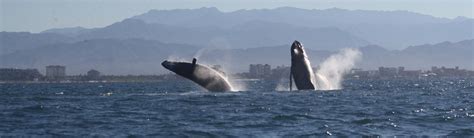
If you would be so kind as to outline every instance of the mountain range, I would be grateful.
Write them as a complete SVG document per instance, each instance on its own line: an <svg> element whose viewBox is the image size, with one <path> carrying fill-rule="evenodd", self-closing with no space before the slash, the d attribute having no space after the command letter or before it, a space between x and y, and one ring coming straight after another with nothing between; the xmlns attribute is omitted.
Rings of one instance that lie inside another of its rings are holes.
<svg viewBox="0 0 474 138"><path fill-rule="evenodd" d="M159 74L168 72L159 64L165 60L189 61L194 57L198 57L198 63L210 65L222 65L227 71L234 72L243 72L248 71L248 64L269 64L273 66L290 65L289 45L240 49L224 49L212 47L202 48L190 45L164 43L153 40L131 39L93 39L67 44L58 44L19 51L13 53L0 56L1 67L36 68L43 70L45 66L53 64L65 65L68 69L68 73L77 74L84 73L90 69L95 69L103 72L106 74ZM426 69L432 66L443 66L452 67L457 66L468 69L474 69L473 57L474 49L474 40L466 40L458 42L446 42L430 45L412 46L402 50L388 50L382 47L374 45L365 46L359 48L363 55L361 62L357 63L357 67L367 69L375 69L380 66L404 66L408 69ZM316 50L306 48L307 53L313 66L316 66L332 54L338 51Z"/></svg>
<svg viewBox="0 0 474 138"><path fill-rule="evenodd" d="M295 40L302 41L314 66L342 48L358 48L363 54L363 60L357 65L362 68L374 69L380 66L405 66L409 69L426 68L432 66L459 66L473 70L473 45L474 19L462 17L452 19L435 17L406 11L379 11L334 9L318 10L312 10L287 7L272 9L241 10L230 12L222 12L215 8L163 10L154 10L119 21L104 27L94 28L73 27L69 28L53 28L40 33L18 32L0 32L0 67L29 68L38 68L42 70L46 65L58 64L67 66L69 73L77 74L82 73L90 69L96 69L108 74L158 74L166 72L160 64L164 59L187 60L197 56L200 63L217 64L223 65L227 70L234 72L242 72L248 69L248 64L267 63L276 66L289 64L289 44Z"/></svg>
<svg viewBox="0 0 474 138"><path fill-rule="evenodd" d="M212 8L170 10L166 11L158 10L152 10L147 13L133 17L131 18L143 20L148 23L158 23L177 26L192 27L212 26L214 27L231 28L237 25L249 22L258 21L278 23L283 23L291 25L311 28L334 27L348 32L373 44L379 45L389 49L402 49L410 45L417 45L429 43L436 43L444 41L459 41L474 38L473 33L473 29L474 19L462 17L453 19L441 18L405 11L381 11L359 10L348 10L335 8L322 10L312 10L287 7L272 9L242 10L231 12L221 12L216 8ZM307 43L307 45L317 45L312 43Z"/></svg>
<svg viewBox="0 0 474 138"><path fill-rule="evenodd" d="M313 10L285 7L270 9L241 10L230 12L222 12L212 6L211 8L163 10L151 10L146 13L128 18L124 20L102 28L87 29L81 28L71 28L47 30L43 32L71 35L80 35L82 39L101 38L117 38L130 37L156 40L173 43L181 43L204 46L212 45L215 40L224 41L232 48L245 48L286 44L289 39L297 38L313 48L320 50L336 50L342 47L358 47L370 44L378 45L391 50L397 49L399 50L411 45L418 45L448 41L460 41L474 38L474 19L462 17L452 19L435 17L427 15L405 11L382 11L333 9Z"/></svg>

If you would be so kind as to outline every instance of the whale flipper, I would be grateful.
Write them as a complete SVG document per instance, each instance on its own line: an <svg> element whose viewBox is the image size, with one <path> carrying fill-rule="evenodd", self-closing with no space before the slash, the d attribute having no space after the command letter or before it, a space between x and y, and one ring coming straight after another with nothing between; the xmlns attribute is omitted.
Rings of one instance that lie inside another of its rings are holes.
<svg viewBox="0 0 474 138"><path fill-rule="evenodd" d="M289 79L290 77L289 82L290 83L289 86L290 91L292 91L292 80L293 82L292 78L293 80L292 76L292 72L290 69L290 75Z"/></svg>

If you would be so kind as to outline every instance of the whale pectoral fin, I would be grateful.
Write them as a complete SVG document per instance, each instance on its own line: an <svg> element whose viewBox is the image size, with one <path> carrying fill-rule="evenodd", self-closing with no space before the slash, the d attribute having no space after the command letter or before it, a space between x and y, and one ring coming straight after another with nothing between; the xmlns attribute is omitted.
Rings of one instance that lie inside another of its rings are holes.
<svg viewBox="0 0 474 138"><path fill-rule="evenodd" d="M195 70L196 66L197 59L195 58L193 58L192 63L192 70Z"/></svg>
<svg viewBox="0 0 474 138"><path fill-rule="evenodd" d="M195 58L193 58L192 63L192 65L195 65L197 61L197 59Z"/></svg>
<svg viewBox="0 0 474 138"><path fill-rule="evenodd" d="M292 89L292 71L290 71L290 75L289 79L290 83L289 81L290 85L290 87L289 88L291 93Z"/></svg>

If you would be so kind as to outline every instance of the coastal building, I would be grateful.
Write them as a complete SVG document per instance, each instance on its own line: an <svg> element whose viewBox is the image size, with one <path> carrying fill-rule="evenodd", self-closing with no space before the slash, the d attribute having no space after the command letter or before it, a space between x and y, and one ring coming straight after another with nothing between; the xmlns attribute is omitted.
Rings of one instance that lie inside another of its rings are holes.
<svg viewBox="0 0 474 138"><path fill-rule="evenodd" d="M397 77L398 73L398 68L394 67L379 67L378 69L380 77Z"/></svg>
<svg viewBox="0 0 474 138"><path fill-rule="evenodd" d="M405 67L401 66L399 67L379 67L378 70L368 70L356 69L352 69L346 77L348 77L360 79L372 78L376 78L380 79L380 78L384 79L395 78L417 78L421 77L424 72L421 70L406 70Z"/></svg>
<svg viewBox="0 0 474 138"><path fill-rule="evenodd" d="M453 68L448 68L443 66L441 67L433 66L431 69L430 73L434 73L437 76L444 77L442 76L451 77L456 77L467 76L469 75L469 71L463 69L459 69L459 67L457 66Z"/></svg>
<svg viewBox="0 0 474 138"><path fill-rule="evenodd" d="M290 75L291 68L289 66L285 66L284 65L280 66L275 67L277 68L272 69L270 77L267 79L279 80L288 78Z"/></svg>
<svg viewBox="0 0 474 138"><path fill-rule="evenodd" d="M348 75L346 76L353 78L367 78L369 74L369 72L367 71L362 70L362 69L357 68L355 69L351 69Z"/></svg>
<svg viewBox="0 0 474 138"><path fill-rule="evenodd" d="M249 74L250 76L248 77L257 78L262 78L267 77L271 75L271 66L268 64L250 64L249 69Z"/></svg>
<svg viewBox="0 0 474 138"><path fill-rule="evenodd" d="M401 71L399 74L399 76L406 78L418 78L422 76L423 72L422 70L403 70L405 71Z"/></svg>
<svg viewBox="0 0 474 138"><path fill-rule="evenodd" d="M92 69L88 71L87 74L87 79L90 80L99 80L100 79L100 75L101 75L99 71Z"/></svg>
<svg viewBox="0 0 474 138"><path fill-rule="evenodd" d="M0 68L0 81L37 81L41 79L42 77L42 76L37 69L24 69L6 68Z"/></svg>
<svg viewBox="0 0 474 138"><path fill-rule="evenodd" d="M48 65L50 66L46 66L46 79L49 80L53 81L62 80L65 78L66 74L66 68L65 66L55 65Z"/></svg>
<svg viewBox="0 0 474 138"><path fill-rule="evenodd" d="M271 74L271 66L269 64L265 64L263 67L263 75L266 76L270 76Z"/></svg>

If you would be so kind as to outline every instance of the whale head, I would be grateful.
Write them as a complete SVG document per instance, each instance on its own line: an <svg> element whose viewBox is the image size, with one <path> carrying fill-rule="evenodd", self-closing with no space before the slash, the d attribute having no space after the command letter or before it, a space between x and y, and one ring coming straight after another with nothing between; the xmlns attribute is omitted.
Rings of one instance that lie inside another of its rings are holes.
<svg viewBox="0 0 474 138"><path fill-rule="evenodd" d="M173 67L174 69L174 64L171 62L166 60L162 62L161 65L167 69L172 70Z"/></svg>
<svg viewBox="0 0 474 138"><path fill-rule="evenodd" d="M303 57L305 56L305 52L303 46L299 41L295 40L292 45L291 48L291 56L294 57Z"/></svg>

